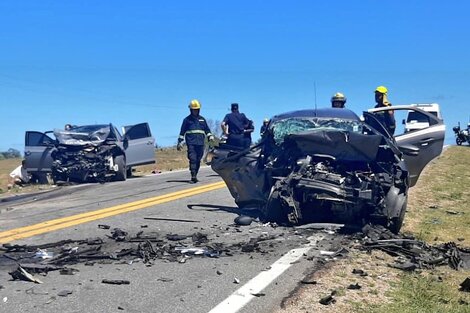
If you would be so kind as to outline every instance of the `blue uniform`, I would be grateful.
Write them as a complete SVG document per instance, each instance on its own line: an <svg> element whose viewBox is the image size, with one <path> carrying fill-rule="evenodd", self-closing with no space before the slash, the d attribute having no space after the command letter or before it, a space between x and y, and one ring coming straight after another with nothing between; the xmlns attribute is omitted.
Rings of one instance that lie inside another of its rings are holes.
<svg viewBox="0 0 470 313"><path fill-rule="evenodd" d="M237 146L243 148L247 147L247 139L245 136L245 130L249 126L250 120L242 113L237 112L233 112L228 114L224 118L223 123L228 126L228 133L227 144L233 146Z"/></svg>
<svg viewBox="0 0 470 313"><path fill-rule="evenodd" d="M200 163L204 153L205 137L213 136L212 135L205 119L205 118L199 115L197 116L190 114L184 119L181 127L180 134L178 140L180 142L184 140L186 141L187 149L187 154L189 161L189 167L192 177L195 178L198 172L200 167Z"/></svg>

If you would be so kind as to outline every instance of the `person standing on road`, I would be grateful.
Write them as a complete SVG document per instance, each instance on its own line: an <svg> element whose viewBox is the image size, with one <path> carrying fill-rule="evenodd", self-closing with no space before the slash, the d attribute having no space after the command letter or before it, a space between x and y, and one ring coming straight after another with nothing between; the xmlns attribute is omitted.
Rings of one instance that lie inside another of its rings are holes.
<svg viewBox="0 0 470 313"><path fill-rule="evenodd" d="M222 130L224 135L227 136L227 144L233 146L243 148L247 147L248 140L246 140L245 133L247 132L252 133L253 129L249 130L250 121L244 114L239 112L239 107L238 103L231 103L231 112L225 116L221 125Z"/></svg>
<svg viewBox="0 0 470 313"><path fill-rule="evenodd" d="M347 99L346 98L343 93L338 92L334 94L331 99L332 108L344 108Z"/></svg>
<svg viewBox="0 0 470 313"><path fill-rule="evenodd" d="M393 110L388 110L390 111L376 112L375 114L378 120L382 123L392 136L395 134L396 123ZM375 99L376 103L375 108L379 108L392 106L392 104L388 101L387 97L388 89L384 86L380 86L375 89Z"/></svg>
<svg viewBox="0 0 470 313"><path fill-rule="evenodd" d="M204 153L205 138L207 137L209 141L213 141L214 137L211 133L206 121L205 118L200 115L200 111L201 105L198 100L194 99L189 103L190 114L183 120L178 140L177 149L179 151L181 150L183 141L185 141L187 146L187 155L189 162L189 168L191 176L191 183L198 183L197 175L200 167L200 163Z"/></svg>

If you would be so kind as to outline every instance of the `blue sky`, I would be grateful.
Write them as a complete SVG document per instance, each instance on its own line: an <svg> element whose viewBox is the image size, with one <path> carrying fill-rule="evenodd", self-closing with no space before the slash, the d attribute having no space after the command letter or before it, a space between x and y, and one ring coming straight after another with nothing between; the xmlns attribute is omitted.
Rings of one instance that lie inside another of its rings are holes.
<svg viewBox="0 0 470 313"><path fill-rule="evenodd" d="M208 119L222 120L232 102L238 102L242 112L255 121L257 135L263 118L287 111L313 107L315 103L315 84L318 107L328 106L331 95L339 90L348 97L347 106L358 114L374 105L373 90L380 84L388 87L390 101L395 104L423 102L439 102L447 127L447 143L453 142L452 127L459 121L465 124L469 120L470 52L470 1L208 1L0 1L0 37L3 45L0 51L0 151L11 147L23 151L24 131L29 130L46 130L63 127L65 123L79 124L112 123L119 126L148 121L159 145L165 146L175 144L182 120L188 113L187 103L195 97L202 102L201 114Z"/></svg>

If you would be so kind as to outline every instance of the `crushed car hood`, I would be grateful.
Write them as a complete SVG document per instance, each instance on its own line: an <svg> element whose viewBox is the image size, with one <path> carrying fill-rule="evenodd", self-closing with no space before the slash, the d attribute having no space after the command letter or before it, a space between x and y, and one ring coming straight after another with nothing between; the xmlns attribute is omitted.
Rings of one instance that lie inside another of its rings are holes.
<svg viewBox="0 0 470 313"><path fill-rule="evenodd" d="M68 130L55 129L53 133L57 139L59 144L64 145L80 146L93 145L99 145L103 143L108 137L110 133L110 127L106 126L89 132L84 131Z"/></svg>
<svg viewBox="0 0 470 313"><path fill-rule="evenodd" d="M289 135L285 137L285 145L290 147L294 146L305 154L322 154L334 157L336 159L346 161L361 161L370 162L375 160L378 152L379 146L382 140L382 136L376 135L365 135L353 132L332 130L320 130L316 131L311 131L294 134Z"/></svg>

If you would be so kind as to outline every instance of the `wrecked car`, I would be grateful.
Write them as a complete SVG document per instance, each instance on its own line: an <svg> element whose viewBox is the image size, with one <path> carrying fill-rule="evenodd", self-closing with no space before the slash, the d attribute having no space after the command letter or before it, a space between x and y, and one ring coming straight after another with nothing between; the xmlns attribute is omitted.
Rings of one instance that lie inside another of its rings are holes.
<svg viewBox="0 0 470 313"><path fill-rule="evenodd" d="M124 127L125 132L122 136L113 124L107 124L75 126L68 130L58 129L44 133L35 131L27 131L25 137L25 157L27 171L38 179L43 180L46 175L50 174L54 182L105 182L111 180L124 181L132 172L132 166L155 163L155 140L152 136L147 123ZM49 136L52 132L54 139Z"/></svg>
<svg viewBox="0 0 470 313"><path fill-rule="evenodd" d="M371 222L383 225L397 233L402 225L407 204L408 189L415 184L424 166L442 152L445 128L442 120L413 106L396 106L371 110L363 113L363 120L350 110L333 108L295 111L274 116L269 123L268 128L260 143L242 151L226 145L221 145L213 151L211 166L224 180L237 205L243 209L259 209L266 220L286 224L299 224L314 221L331 221L345 223ZM398 136L394 138L373 114L390 110L412 110L424 115L429 122L428 127Z"/></svg>

